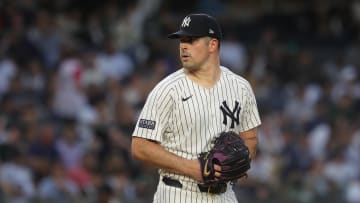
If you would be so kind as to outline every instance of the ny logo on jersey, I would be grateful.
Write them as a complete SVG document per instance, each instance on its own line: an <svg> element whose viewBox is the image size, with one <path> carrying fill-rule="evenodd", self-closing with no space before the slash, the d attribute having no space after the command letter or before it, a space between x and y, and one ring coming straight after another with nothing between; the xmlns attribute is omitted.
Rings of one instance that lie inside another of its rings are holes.
<svg viewBox="0 0 360 203"><path fill-rule="evenodd" d="M234 128L235 124L239 125L239 115L241 108L238 101L235 101L235 105L233 109L231 110L227 104L226 101L223 101L221 106L220 107L221 110L223 114L223 124L226 125L227 125L227 122L228 116L231 120L231 124L230 128Z"/></svg>
<svg viewBox="0 0 360 203"><path fill-rule="evenodd" d="M191 23L191 18L190 17L186 17L183 19L183 23L182 21L181 27L189 27L190 21Z"/></svg>

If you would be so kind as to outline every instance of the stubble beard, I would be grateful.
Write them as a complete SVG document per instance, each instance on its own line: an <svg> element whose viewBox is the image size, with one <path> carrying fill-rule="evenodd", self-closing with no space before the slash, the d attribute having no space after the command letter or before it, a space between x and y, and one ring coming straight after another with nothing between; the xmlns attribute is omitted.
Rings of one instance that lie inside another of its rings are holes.
<svg viewBox="0 0 360 203"><path fill-rule="evenodd" d="M196 66L183 63L181 64L183 64L183 68L190 72L196 71L197 67L196 69Z"/></svg>
<svg viewBox="0 0 360 203"><path fill-rule="evenodd" d="M199 68L199 64L195 63L191 60L187 60L186 62L182 61L182 67L189 72L194 72L198 70Z"/></svg>
<svg viewBox="0 0 360 203"><path fill-rule="evenodd" d="M200 71L200 66L196 64L190 64L192 65L186 64L183 63L183 68L190 73L194 73L198 71L199 69Z"/></svg>

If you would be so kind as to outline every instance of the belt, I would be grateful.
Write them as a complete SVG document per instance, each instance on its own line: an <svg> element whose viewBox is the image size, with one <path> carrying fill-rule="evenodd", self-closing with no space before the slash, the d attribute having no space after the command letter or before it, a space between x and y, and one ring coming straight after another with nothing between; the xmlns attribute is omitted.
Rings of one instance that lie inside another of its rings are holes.
<svg viewBox="0 0 360 203"><path fill-rule="evenodd" d="M166 176L164 176L162 180L164 183L165 184L169 186L180 188L182 188L183 185L182 184L180 181L176 180Z"/></svg>
<svg viewBox="0 0 360 203"><path fill-rule="evenodd" d="M226 192L227 187L227 183L223 182L218 182L220 183L206 184L197 184L200 191L203 192L214 194L220 194ZM182 183L178 180L170 178L171 177L164 176L162 179L163 183L166 185L178 188L182 189L181 188L183 187Z"/></svg>

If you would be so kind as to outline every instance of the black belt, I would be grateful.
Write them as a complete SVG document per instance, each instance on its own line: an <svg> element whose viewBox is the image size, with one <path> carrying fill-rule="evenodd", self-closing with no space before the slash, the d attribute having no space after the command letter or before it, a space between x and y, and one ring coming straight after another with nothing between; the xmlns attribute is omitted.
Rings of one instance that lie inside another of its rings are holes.
<svg viewBox="0 0 360 203"><path fill-rule="evenodd" d="M210 185L206 184L198 184L198 187L201 192L204 192L214 194L220 194L226 192L227 187L227 183L223 182L219 182L221 183L214 183ZM162 180L166 185L178 188L182 188L182 183L179 181L175 179L169 178L171 177L164 176L162 179Z"/></svg>
<svg viewBox="0 0 360 203"><path fill-rule="evenodd" d="M162 180L166 185L179 188L182 188L182 183L180 181L164 176Z"/></svg>

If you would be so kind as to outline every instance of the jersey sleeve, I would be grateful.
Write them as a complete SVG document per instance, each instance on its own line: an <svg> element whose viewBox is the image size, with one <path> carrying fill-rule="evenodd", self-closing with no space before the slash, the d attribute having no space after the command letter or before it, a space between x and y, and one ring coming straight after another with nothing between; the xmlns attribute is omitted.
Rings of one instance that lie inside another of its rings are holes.
<svg viewBox="0 0 360 203"><path fill-rule="evenodd" d="M250 84L248 84L247 89L247 95L246 93L245 103L243 111L241 115L240 132L243 132L249 130L258 126L262 123L261 122L258 110L256 99Z"/></svg>
<svg viewBox="0 0 360 203"><path fill-rule="evenodd" d="M155 87L150 93L140 114L137 122L132 136L140 137L157 141L162 143L162 136L164 132L169 126L170 121L169 120L171 113L173 100L171 96L171 89L167 88Z"/></svg>

